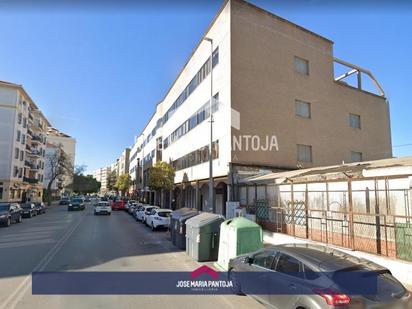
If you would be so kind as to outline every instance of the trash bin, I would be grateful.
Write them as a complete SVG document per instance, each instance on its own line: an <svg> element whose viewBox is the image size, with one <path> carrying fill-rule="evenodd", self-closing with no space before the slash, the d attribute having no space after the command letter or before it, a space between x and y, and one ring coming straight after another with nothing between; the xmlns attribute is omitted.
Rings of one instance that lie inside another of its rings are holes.
<svg viewBox="0 0 412 309"><path fill-rule="evenodd" d="M197 261L217 261L218 253L220 225L225 219L220 215L204 212L191 218L186 221L186 253L192 258Z"/></svg>
<svg viewBox="0 0 412 309"><path fill-rule="evenodd" d="M228 264L230 259L240 255L258 250L263 248L263 235L261 226L250 220L243 217L239 217L230 219L223 222L220 227L220 235L218 261L216 266L225 270L228 270Z"/></svg>
<svg viewBox="0 0 412 309"><path fill-rule="evenodd" d="M198 214L198 210L191 208L182 208L172 212L171 217L170 226L170 230L172 243L181 249L185 249L186 245L185 233L186 233L185 221L189 218L194 216Z"/></svg>
<svg viewBox="0 0 412 309"><path fill-rule="evenodd" d="M187 212L183 214L180 217L177 221L176 242L176 246L180 249L185 250L186 248L186 221L191 218L198 215L200 213L196 210L192 210L194 211Z"/></svg>

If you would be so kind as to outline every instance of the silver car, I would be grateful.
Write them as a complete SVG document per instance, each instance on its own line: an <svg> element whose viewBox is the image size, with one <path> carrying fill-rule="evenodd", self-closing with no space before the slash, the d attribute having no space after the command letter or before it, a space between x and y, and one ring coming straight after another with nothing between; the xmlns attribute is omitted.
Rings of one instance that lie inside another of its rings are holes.
<svg viewBox="0 0 412 309"><path fill-rule="evenodd" d="M248 294L267 306L280 309L293 308L305 309L356 308L412 308L412 302L410 294L400 282L392 276L389 270L372 262L327 247L308 244L293 244L287 245L270 246L255 252L232 259L229 264L228 278L232 280L233 290L236 294ZM352 291L364 291L362 284L367 290L369 274L373 274L374 285L374 292L346 293L348 289ZM344 281L339 279L357 273L352 279ZM256 286L261 286L260 290ZM285 293L277 291L287 291Z"/></svg>

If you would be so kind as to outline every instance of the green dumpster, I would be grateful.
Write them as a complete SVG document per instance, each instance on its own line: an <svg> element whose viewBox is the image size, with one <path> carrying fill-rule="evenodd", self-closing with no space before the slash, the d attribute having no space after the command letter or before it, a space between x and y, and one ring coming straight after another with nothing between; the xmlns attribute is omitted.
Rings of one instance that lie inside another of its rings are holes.
<svg viewBox="0 0 412 309"><path fill-rule="evenodd" d="M216 266L227 271L229 260L239 255L255 251L263 248L263 234L261 226L243 217L238 217L222 222L220 229L220 237L218 259Z"/></svg>

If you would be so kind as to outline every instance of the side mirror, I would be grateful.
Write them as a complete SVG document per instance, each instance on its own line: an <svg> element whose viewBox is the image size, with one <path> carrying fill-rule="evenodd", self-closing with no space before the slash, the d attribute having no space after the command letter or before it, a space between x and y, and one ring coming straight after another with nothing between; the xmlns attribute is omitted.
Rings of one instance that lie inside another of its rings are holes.
<svg viewBox="0 0 412 309"><path fill-rule="evenodd" d="M248 257L245 258L244 263L251 264L253 263L253 258L248 256Z"/></svg>

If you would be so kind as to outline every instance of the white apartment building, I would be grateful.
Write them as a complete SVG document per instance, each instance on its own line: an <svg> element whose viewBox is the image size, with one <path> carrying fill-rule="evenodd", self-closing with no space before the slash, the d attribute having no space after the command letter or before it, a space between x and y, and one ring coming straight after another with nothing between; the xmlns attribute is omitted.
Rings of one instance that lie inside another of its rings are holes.
<svg viewBox="0 0 412 309"><path fill-rule="evenodd" d="M12 201L19 202L28 200L35 201L41 201L43 194L43 183L44 179L47 129L50 125L49 121L44 116L22 86L12 83L0 81L0 201Z"/></svg>
<svg viewBox="0 0 412 309"><path fill-rule="evenodd" d="M72 137L54 128L49 127L47 131L46 157L52 155L61 148L64 151L74 169L75 162L76 140ZM53 182L52 189L53 190L61 189L61 193L65 193L65 191L70 191L66 188L73 182L73 177L70 175L66 175ZM50 169L51 169L50 164L47 159L45 162L45 169L43 185L45 189L46 189L50 181L51 176Z"/></svg>
<svg viewBox="0 0 412 309"><path fill-rule="evenodd" d="M392 156L390 131L389 106L382 88L369 71L334 57L332 41L242 0L230 0L225 2L163 99L157 104L155 112L131 148L129 172L135 182L134 191L142 188L141 167L145 170L142 184L147 185L147 169L155 162L161 160L172 163L176 170L175 189L161 201L151 193L149 199L158 204L190 207L225 214L225 202L229 200L239 200L239 193L236 185L239 179L264 171L279 171L349 162L387 158ZM213 94L213 172L215 204L213 209L207 205L209 168L210 112L208 103ZM362 78L371 78L377 87L377 94L366 91L362 86ZM335 62L348 67L349 73L342 76L335 76L334 69ZM345 77L357 73L358 83L354 85L344 82ZM212 66L210 60L211 48L211 39L213 43ZM213 80L211 84L211 67L213 67Z"/></svg>
<svg viewBox="0 0 412 309"><path fill-rule="evenodd" d="M100 168L92 173L93 178L94 178L99 182L101 183L100 192L100 194L104 195L105 194L108 192L107 183L108 174L109 174L111 170L110 167L103 167L105 168Z"/></svg>

